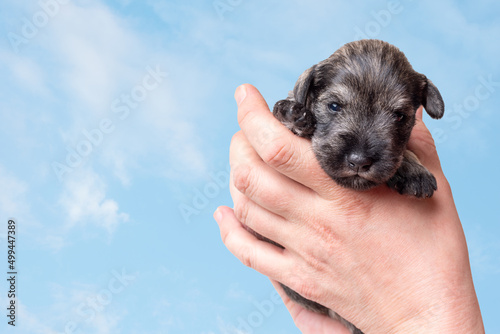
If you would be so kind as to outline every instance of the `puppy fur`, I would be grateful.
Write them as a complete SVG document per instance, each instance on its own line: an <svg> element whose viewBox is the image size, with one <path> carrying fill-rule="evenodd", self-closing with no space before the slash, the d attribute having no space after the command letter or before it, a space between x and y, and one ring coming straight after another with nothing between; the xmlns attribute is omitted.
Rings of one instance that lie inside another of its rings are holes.
<svg viewBox="0 0 500 334"><path fill-rule="evenodd" d="M314 152L322 168L338 185L358 190L366 190L384 183L402 194L423 198L431 197L437 186L435 178L419 161L415 154L406 149L415 120L415 112L422 104L431 118L440 119L444 113L444 102L437 88L426 76L415 71L403 53L393 45L379 40L361 40L344 45L327 59L311 67L300 76L288 98L277 102L272 113L295 134L311 139ZM314 311L327 314L344 322L353 334L362 332L328 308L306 299L287 287L283 286L291 299Z"/></svg>

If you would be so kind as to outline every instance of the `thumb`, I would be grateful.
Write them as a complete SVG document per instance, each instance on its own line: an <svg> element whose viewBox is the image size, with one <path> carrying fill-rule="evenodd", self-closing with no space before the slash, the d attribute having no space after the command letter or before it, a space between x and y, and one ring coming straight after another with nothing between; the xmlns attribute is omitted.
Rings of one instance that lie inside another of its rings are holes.
<svg viewBox="0 0 500 334"><path fill-rule="evenodd" d="M257 89L251 85L245 84L236 89L235 98L238 104L238 122L248 142L266 164L275 170L293 180L321 194L330 195L333 189L340 189L340 186L332 186L333 182L320 166L311 147L311 142L294 134L289 130L270 112L266 102Z"/></svg>

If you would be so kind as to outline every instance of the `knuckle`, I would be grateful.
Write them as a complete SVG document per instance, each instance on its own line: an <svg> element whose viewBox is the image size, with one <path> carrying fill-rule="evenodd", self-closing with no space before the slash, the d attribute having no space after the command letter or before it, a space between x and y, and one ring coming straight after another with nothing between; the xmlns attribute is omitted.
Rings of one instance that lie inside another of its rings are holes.
<svg viewBox="0 0 500 334"><path fill-rule="evenodd" d="M317 300L319 295L317 286L314 282L314 280L305 279L304 277L298 277L296 276L291 279L290 287L299 294L303 297L310 300Z"/></svg>
<svg viewBox="0 0 500 334"><path fill-rule="evenodd" d="M252 122L254 120L255 114L254 112L246 106L240 106L238 109L238 122L242 128L245 127L246 123L248 122Z"/></svg>
<svg viewBox="0 0 500 334"><path fill-rule="evenodd" d="M242 165L235 168L234 171L233 177L234 181L234 185L241 193L246 194L247 194L250 189L252 183L251 176L251 168L246 165Z"/></svg>
<svg viewBox="0 0 500 334"><path fill-rule="evenodd" d="M336 250L332 251L332 247L323 242L319 241L318 244L319 248L323 247L321 250L317 249L313 250L311 254L303 254L304 259L307 264L308 269L315 273L320 273L320 275L324 275L330 272L332 264L330 260L337 257Z"/></svg>
<svg viewBox="0 0 500 334"><path fill-rule="evenodd" d="M309 282L303 282L299 287L299 293L307 299L312 300L317 300L318 298L318 294L317 289L313 283Z"/></svg>
<svg viewBox="0 0 500 334"><path fill-rule="evenodd" d="M253 248L251 247L241 247L239 251L239 258L242 263L246 266L255 269L255 253Z"/></svg>
<svg viewBox="0 0 500 334"><path fill-rule="evenodd" d="M282 139L276 139L269 145L263 154L262 158L264 162L274 168L288 168L292 167L295 161L293 151L290 142Z"/></svg>

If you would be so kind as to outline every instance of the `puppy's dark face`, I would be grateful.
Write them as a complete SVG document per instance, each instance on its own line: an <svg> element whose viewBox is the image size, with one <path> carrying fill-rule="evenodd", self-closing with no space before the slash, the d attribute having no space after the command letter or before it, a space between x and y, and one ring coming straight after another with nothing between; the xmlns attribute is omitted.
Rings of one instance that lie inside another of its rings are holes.
<svg viewBox="0 0 500 334"><path fill-rule="evenodd" d="M424 105L428 113L435 118L441 117L444 111L444 105L437 89L425 76L414 71L404 54L395 47L385 42L373 40L365 40L347 44L336 52L329 58L305 72L294 89L295 98L303 103L305 112L310 113L314 116L315 128L311 138L314 151L322 167L328 175L338 183L346 187L362 190L387 182L395 173L401 163L411 131L415 123L415 113L420 105Z"/></svg>

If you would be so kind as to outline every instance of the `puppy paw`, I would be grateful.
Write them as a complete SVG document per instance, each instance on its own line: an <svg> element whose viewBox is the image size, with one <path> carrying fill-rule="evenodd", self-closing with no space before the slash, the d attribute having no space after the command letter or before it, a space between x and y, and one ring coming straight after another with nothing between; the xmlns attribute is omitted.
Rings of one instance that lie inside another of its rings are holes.
<svg viewBox="0 0 500 334"><path fill-rule="evenodd" d="M393 188L401 194L407 195L414 196L418 198L430 198L437 189L437 183L435 177L429 172L426 170L419 173L414 173L406 174L402 175L398 173L391 178L388 182L389 187Z"/></svg>
<svg viewBox="0 0 500 334"><path fill-rule="evenodd" d="M314 133L316 121L312 113L306 110L303 105L291 100L280 100L275 105L273 109L273 113L276 118L290 130L295 134L301 137L310 138Z"/></svg>
<svg viewBox="0 0 500 334"><path fill-rule="evenodd" d="M401 165L392 178L387 182L388 186L402 194L414 196L418 198L428 198L432 196L435 190L437 190L437 183L435 178L419 161L415 154L407 150L404 155L403 160Z"/></svg>

